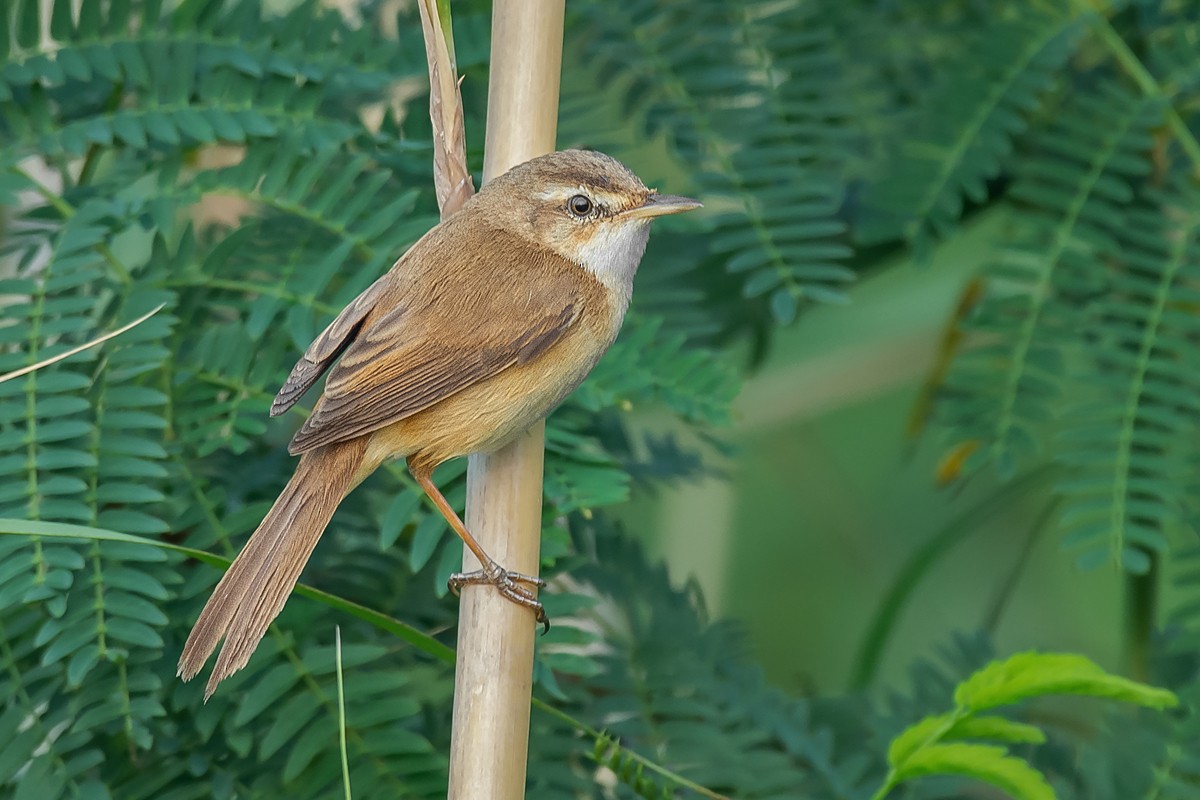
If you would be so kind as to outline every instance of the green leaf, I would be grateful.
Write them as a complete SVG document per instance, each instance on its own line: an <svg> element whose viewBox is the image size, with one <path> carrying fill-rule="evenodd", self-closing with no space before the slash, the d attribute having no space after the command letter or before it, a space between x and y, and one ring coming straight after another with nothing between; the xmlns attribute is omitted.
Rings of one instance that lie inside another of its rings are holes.
<svg viewBox="0 0 1200 800"><path fill-rule="evenodd" d="M113 618L107 621L107 628L109 635L115 639L137 646L153 649L157 649L163 647L163 641L161 637L154 629L149 626L131 619Z"/></svg>
<svg viewBox="0 0 1200 800"><path fill-rule="evenodd" d="M177 145L181 142L178 130L170 117L163 112L152 110L146 112L143 117L146 132L152 138L170 145Z"/></svg>
<svg viewBox="0 0 1200 800"><path fill-rule="evenodd" d="M167 531L166 523L152 515L126 508L106 508L97 515L98 524L118 530L135 533L158 533Z"/></svg>
<svg viewBox="0 0 1200 800"><path fill-rule="evenodd" d="M235 726L243 726L283 698L286 694L302 677L292 664L282 664L272 668L259 680L253 686L252 690L243 694L233 721Z"/></svg>
<svg viewBox="0 0 1200 800"><path fill-rule="evenodd" d="M888 764L894 768L903 764L914 752L939 740L948 731L955 721L955 714L947 713L925 718L909 727L894 738L890 745L888 753Z"/></svg>
<svg viewBox="0 0 1200 800"><path fill-rule="evenodd" d="M1045 736L1041 730L1034 726L993 716L983 717L962 717L960 712L930 716L911 726L894 738L889 748L888 761L892 767L899 768L920 749L945 741L967 739L986 739L1014 743L1039 744L1045 742Z"/></svg>
<svg viewBox="0 0 1200 800"><path fill-rule="evenodd" d="M409 556L410 568L415 572L424 567L435 550L437 545L441 540L443 533L446 529L446 523L443 517L437 513L428 513L418 525L413 537Z"/></svg>
<svg viewBox="0 0 1200 800"><path fill-rule="evenodd" d="M798 303L796 297L787 287L778 289L772 293L770 300L770 306L772 314L780 324L785 325L789 324L795 319L798 308Z"/></svg>
<svg viewBox="0 0 1200 800"><path fill-rule="evenodd" d="M320 711L318 700L314 695L307 693L294 695L279 707L274 722L262 738L259 747L260 757L266 759L270 757L300 732Z"/></svg>
<svg viewBox="0 0 1200 800"><path fill-rule="evenodd" d="M126 566L109 564L104 571L104 584L111 589L115 589L138 593L159 601L166 600L169 596L168 591L159 580L141 570Z"/></svg>
<svg viewBox="0 0 1200 800"><path fill-rule="evenodd" d="M104 605L109 613L133 619L154 626L164 626L168 624L169 619L156 604L150 602L139 596L119 591L112 591L106 589L104 593ZM102 582L107 585L107 580L102 578Z"/></svg>
<svg viewBox="0 0 1200 800"><path fill-rule="evenodd" d="M1017 744L1042 744L1047 740L1042 730L1032 725L1021 723L995 716L985 716L983 717L970 717L956 721L943 736L941 740L984 739Z"/></svg>
<svg viewBox="0 0 1200 800"><path fill-rule="evenodd" d="M72 627L56 637L50 646L42 651L42 664L48 664L55 663L72 654L96 638L97 632L93 620L85 618L75 623ZM47 628L51 627L48 622Z"/></svg>
<svg viewBox="0 0 1200 800"><path fill-rule="evenodd" d="M145 148L148 144L145 126L139 118L130 112L122 111L113 115L112 124L114 134L126 144L136 148Z"/></svg>
<svg viewBox="0 0 1200 800"><path fill-rule="evenodd" d="M283 773L284 781L291 782L306 768L319 753L336 745L338 731L335 725L331 724L327 719L318 717L295 740L284 766Z"/></svg>
<svg viewBox="0 0 1200 800"><path fill-rule="evenodd" d="M122 76L122 70L113 51L101 44L94 44L83 49L89 63L98 74L111 81L119 81Z"/></svg>
<svg viewBox="0 0 1200 800"><path fill-rule="evenodd" d="M992 785L1003 790L1017 800L1055 800L1055 793L1042 774L1020 759L1010 756L1004 748L984 745L954 743L934 745L917 751L898 768L894 777L895 783L922 777L941 775L958 775L975 779Z"/></svg>
<svg viewBox="0 0 1200 800"><path fill-rule="evenodd" d="M76 687L82 685L84 679L94 666L99 662L99 647L94 644L87 644L75 652L68 663L67 670L68 685Z"/></svg>
<svg viewBox="0 0 1200 800"><path fill-rule="evenodd" d="M421 495L418 491L406 490L396 494L380 521L379 532L379 545L381 550L385 550L391 547L399 537L404 527L410 522L420 506Z"/></svg>
<svg viewBox="0 0 1200 800"><path fill-rule="evenodd" d="M50 800L64 796L67 785L61 764L55 764L55 759L50 755L42 755L29 762L28 767L20 779L15 792L11 796L12 800Z"/></svg>
<svg viewBox="0 0 1200 800"><path fill-rule="evenodd" d="M39 731L33 726L21 731L18 726L21 720L11 718L22 710L14 706L8 713L0 717L0 724L6 725L5 730L10 732L4 748L0 750L0 783L7 783L17 771L27 764L32 753L39 742Z"/></svg>
<svg viewBox="0 0 1200 800"><path fill-rule="evenodd" d="M68 47L58 52L58 60L69 77L78 81L89 81L92 75L91 66L83 56L80 51L74 48ZM57 4L65 7L67 4Z"/></svg>
<svg viewBox="0 0 1200 800"><path fill-rule="evenodd" d="M1030 697L1053 694L1074 694L1114 699L1158 709L1173 707L1179 703L1173 692L1152 687L1118 676L1110 675L1089 659L1081 655L1027 652L1017 654L1003 661L994 662L974 674L958 687L955 693L955 701L959 707L974 712L1014 703Z"/></svg>

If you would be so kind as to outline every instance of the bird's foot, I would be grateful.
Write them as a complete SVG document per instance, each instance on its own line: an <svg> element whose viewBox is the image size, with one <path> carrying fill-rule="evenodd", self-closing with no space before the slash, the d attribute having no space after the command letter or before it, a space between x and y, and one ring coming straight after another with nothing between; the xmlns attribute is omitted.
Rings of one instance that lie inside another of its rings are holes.
<svg viewBox="0 0 1200 800"><path fill-rule="evenodd" d="M537 599L533 591L526 586L543 588L547 585L544 579L506 570L494 563L482 569L467 573L453 573L448 580L448 586L451 592L458 596L462 587L469 585L494 585L503 597L534 612L536 621L544 626L543 634L550 630L550 623L543 606Z"/></svg>

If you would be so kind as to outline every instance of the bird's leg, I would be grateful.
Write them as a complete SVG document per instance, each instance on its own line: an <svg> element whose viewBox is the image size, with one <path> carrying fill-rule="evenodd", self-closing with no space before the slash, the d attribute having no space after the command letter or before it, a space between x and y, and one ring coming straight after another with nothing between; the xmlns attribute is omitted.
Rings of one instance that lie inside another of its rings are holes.
<svg viewBox="0 0 1200 800"><path fill-rule="evenodd" d="M453 573L447 582L450 590L457 596L463 586L486 584L495 586L503 597L534 612L536 621L544 625L544 632L549 630L550 624L543 607L532 590L523 584L541 589L547 584L543 579L507 570L490 557L470 532L431 479L432 469L410 457L408 461L409 471L452 528L481 563L482 569L468 573Z"/></svg>

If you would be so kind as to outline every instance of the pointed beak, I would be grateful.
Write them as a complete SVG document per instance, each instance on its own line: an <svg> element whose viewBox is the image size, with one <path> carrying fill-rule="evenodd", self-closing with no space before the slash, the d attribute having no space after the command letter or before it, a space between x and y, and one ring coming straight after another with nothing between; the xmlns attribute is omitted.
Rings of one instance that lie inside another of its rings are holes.
<svg viewBox="0 0 1200 800"><path fill-rule="evenodd" d="M680 196L651 194L643 204L624 212L623 216L637 218L652 218L665 215L675 214L702 207L702 203L690 198Z"/></svg>

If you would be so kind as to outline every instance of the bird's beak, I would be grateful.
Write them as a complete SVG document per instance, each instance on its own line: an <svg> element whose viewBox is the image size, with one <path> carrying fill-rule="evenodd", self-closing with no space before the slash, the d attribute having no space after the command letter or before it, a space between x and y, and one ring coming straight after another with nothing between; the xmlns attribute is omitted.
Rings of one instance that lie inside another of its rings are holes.
<svg viewBox="0 0 1200 800"><path fill-rule="evenodd" d="M643 204L624 212L623 216L635 218L652 218L660 216L679 213L702 207L702 203L696 200L682 196L651 194Z"/></svg>

